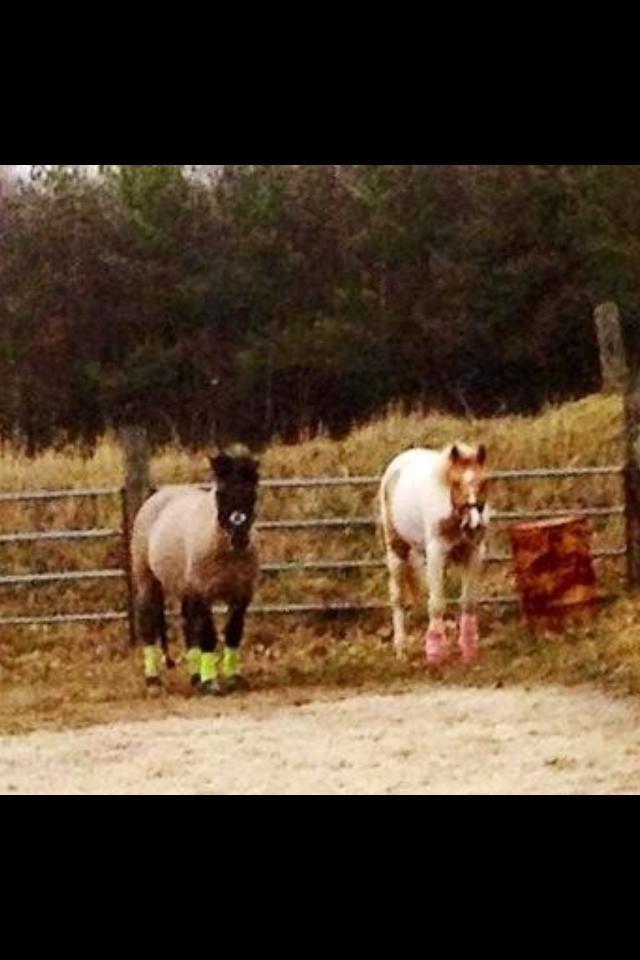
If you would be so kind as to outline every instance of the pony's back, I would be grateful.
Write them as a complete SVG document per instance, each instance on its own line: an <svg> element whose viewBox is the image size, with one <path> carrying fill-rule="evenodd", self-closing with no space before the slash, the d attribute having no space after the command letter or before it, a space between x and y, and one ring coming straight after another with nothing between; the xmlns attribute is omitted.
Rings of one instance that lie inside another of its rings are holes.
<svg viewBox="0 0 640 960"><path fill-rule="evenodd" d="M415 448L405 452L396 457L388 467L382 483L383 512L397 534L407 543L420 549L424 548L425 534L430 524L437 524L451 512L451 505L445 475L447 452Z"/></svg>
<svg viewBox="0 0 640 960"><path fill-rule="evenodd" d="M155 525L169 504L182 497L192 489L185 485L175 485L164 487L153 495L145 502L135 518L131 540L131 559L133 575L136 582L140 582L150 573L149 560L149 554L150 536Z"/></svg>

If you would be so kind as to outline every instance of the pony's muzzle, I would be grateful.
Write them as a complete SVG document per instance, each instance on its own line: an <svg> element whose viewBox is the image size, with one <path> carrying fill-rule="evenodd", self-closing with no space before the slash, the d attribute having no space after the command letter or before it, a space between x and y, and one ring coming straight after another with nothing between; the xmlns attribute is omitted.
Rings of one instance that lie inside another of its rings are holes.
<svg viewBox="0 0 640 960"><path fill-rule="evenodd" d="M472 533L482 531L487 525L486 517L483 509L473 505L466 510L462 523L462 529Z"/></svg>

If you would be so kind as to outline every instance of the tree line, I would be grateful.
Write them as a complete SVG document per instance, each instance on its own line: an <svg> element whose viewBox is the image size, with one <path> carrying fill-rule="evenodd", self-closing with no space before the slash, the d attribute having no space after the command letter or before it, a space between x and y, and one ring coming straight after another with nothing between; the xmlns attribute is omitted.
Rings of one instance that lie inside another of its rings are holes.
<svg viewBox="0 0 640 960"><path fill-rule="evenodd" d="M153 443L174 441L192 445L239 440L259 446L277 435L288 440L323 428L335 436L393 404L485 414L534 411L544 404L597 390L600 372L592 309L604 299L615 299L622 309L630 351L638 353L638 288L640 277L640 166L490 165L223 165L205 179L187 165L102 166L96 174L68 165L35 167L30 181L0 203L0 434L32 452L71 440L89 448L106 429L128 423L145 423Z"/></svg>

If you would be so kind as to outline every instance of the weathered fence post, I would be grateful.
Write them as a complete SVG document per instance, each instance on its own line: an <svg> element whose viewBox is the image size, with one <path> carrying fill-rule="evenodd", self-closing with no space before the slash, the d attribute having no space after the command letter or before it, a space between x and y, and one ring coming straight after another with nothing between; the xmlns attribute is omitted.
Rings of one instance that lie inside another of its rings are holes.
<svg viewBox="0 0 640 960"><path fill-rule="evenodd" d="M614 302L601 304L595 311L595 321L598 337L602 375L602 392L611 394L624 393L625 443L625 468L624 473L627 570L628 585L633 588L640 587L640 368L630 369L627 359L619 309Z"/></svg>
<svg viewBox="0 0 640 960"><path fill-rule="evenodd" d="M640 369L636 369L629 378L624 400L626 450L625 448L625 506L628 585L633 588L640 586Z"/></svg>
<svg viewBox="0 0 640 960"><path fill-rule="evenodd" d="M146 428L139 426L123 426L119 432L119 436L123 459L124 473L124 483L122 493L122 513L128 595L128 605L130 642L133 646L137 641L137 630L130 546L131 532L134 519L138 511L150 493L150 450Z"/></svg>
<svg viewBox="0 0 640 960"><path fill-rule="evenodd" d="M598 338L602 376L602 392L606 394L622 393L627 388L628 368L619 309L615 303L611 302L600 305L595 312L595 321Z"/></svg>

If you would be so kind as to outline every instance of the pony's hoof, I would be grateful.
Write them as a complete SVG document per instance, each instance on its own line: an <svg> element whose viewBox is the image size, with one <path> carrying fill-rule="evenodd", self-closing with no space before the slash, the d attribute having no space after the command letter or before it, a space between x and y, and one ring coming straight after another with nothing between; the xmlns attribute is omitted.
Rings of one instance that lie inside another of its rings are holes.
<svg viewBox="0 0 640 960"><path fill-rule="evenodd" d="M199 691L202 696L216 697L220 697L223 695L223 691L218 681L213 680L202 682L199 687Z"/></svg>
<svg viewBox="0 0 640 960"><path fill-rule="evenodd" d="M461 660L464 665L469 666L475 665L479 662L480 658L480 652L478 648L474 650L463 650L461 653Z"/></svg>
<svg viewBox="0 0 640 960"><path fill-rule="evenodd" d="M192 688L197 689L200 687L200 683L201 683L199 675L196 674L190 677L190 684Z"/></svg>
<svg viewBox="0 0 640 960"><path fill-rule="evenodd" d="M248 691L250 688L248 681L241 675L238 675L228 678L224 682L224 690L229 693L242 692Z"/></svg>
<svg viewBox="0 0 640 960"><path fill-rule="evenodd" d="M165 692L160 678L146 678L146 692L148 697L152 699L160 697Z"/></svg>
<svg viewBox="0 0 640 960"><path fill-rule="evenodd" d="M450 662L451 658L449 652L432 652L428 651L426 654L426 662L428 667L437 668L444 666Z"/></svg>
<svg viewBox="0 0 640 960"><path fill-rule="evenodd" d="M450 652L445 630L444 626L431 626L427 632L425 643L425 653L428 666L438 667L446 663L450 658Z"/></svg>

